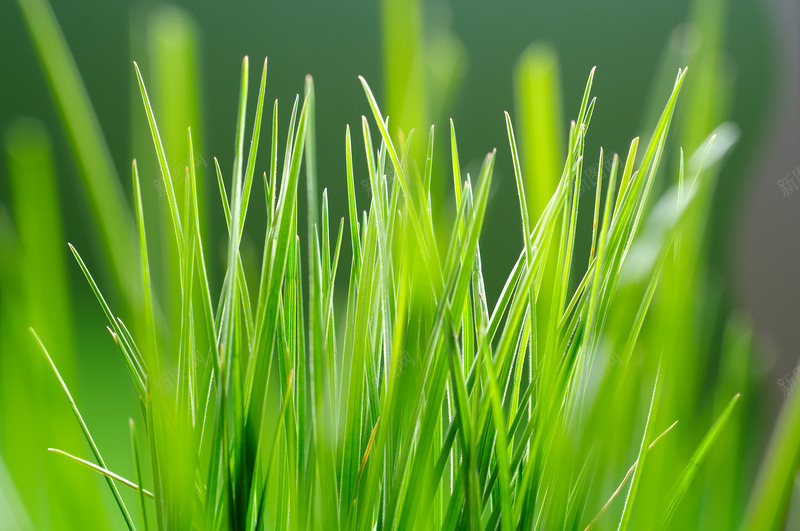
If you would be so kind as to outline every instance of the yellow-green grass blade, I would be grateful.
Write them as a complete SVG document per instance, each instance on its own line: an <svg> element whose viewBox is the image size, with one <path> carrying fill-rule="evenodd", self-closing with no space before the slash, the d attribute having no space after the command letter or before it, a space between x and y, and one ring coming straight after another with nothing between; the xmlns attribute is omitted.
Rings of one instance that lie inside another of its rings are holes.
<svg viewBox="0 0 800 531"><path fill-rule="evenodd" d="M454 390L456 415L454 419L458 427L458 435L462 450L462 475L464 482L464 490L467 494L464 509L464 517L469 523L479 522L481 512L477 464L470 405L459 354L455 339L455 330L448 337L448 348L451 386Z"/></svg>
<svg viewBox="0 0 800 531"><path fill-rule="evenodd" d="M453 175L456 204L456 209L460 208L461 198L462 193L461 190L461 178L456 137L455 132L454 124L452 119L450 119L451 145L451 151Z"/></svg>
<svg viewBox="0 0 800 531"><path fill-rule="evenodd" d="M355 494L355 479L358 471L360 459L363 452L361 445L362 416L365 358L367 354L366 333L376 294L377 275L374 267L368 267L362 271L358 286L355 313L354 343L351 354L342 363L346 376L341 386L346 393L344 422L345 426L342 471L341 506L345 513L349 513ZM377 216L369 215L369 226L365 227L366 243L363 250L363 263L370 266L376 261L377 249Z"/></svg>
<svg viewBox="0 0 800 531"><path fill-rule="evenodd" d="M351 138L349 125L346 127L345 140L348 203L349 220L351 240L351 247L353 255L353 268L357 276L361 260L361 253L359 233L359 225L357 215L357 206L354 187L354 181Z"/></svg>
<svg viewBox="0 0 800 531"><path fill-rule="evenodd" d="M507 449L506 423L500 394L492 361L490 356L487 360L487 376L493 421L496 432L495 451L495 457L498 463L501 516L501 530L508 531L516 527L516 516L512 509L511 494L510 467Z"/></svg>
<svg viewBox="0 0 800 531"><path fill-rule="evenodd" d="M202 139L196 136L195 141L200 151L196 152L186 142L186 129L191 126L197 132L202 132L200 110L202 102L200 67L198 62L200 33L191 13L173 5L160 5L148 10L143 30L146 36L146 50L143 44L140 50L149 57L146 74L150 81L150 95L152 104L159 109L159 132L169 169L175 196L183 225L183 239L192 233L189 207L184 200L190 189L186 169L189 165L206 164L202 152ZM163 320L167 328L177 332L161 338L167 352L172 353L181 351L181 334L177 333L184 321L185 265L187 261L179 258L184 251L177 248L171 238L169 202L158 201L158 230L150 232L152 249L159 248L159 252L152 255L159 258L152 271L154 284L162 295ZM195 187L201 194L199 201L202 210L205 205L203 179ZM158 197L169 196L167 188L161 183ZM134 119L141 120L137 114Z"/></svg>
<svg viewBox="0 0 800 531"><path fill-rule="evenodd" d="M277 194L277 175L278 153L278 100L276 99L273 105L272 132L270 159L269 182L268 184L269 194L267 207L268 211L268 217L271 223L274 218L275 212L275 202ZM265 185L267 185L266 180L267 176L265 174Z"/></svg>
<svg viewBox="0 0 800 531"><path fill-rule="evenodd" d="M283 420L289 407L292 396L292 385L294 372L290 371L288 375L280 412L278 416L277 427L270 446L269 452L264 460L267 468L264 474L263 488L260 491L261 495L255 498L259 499L258 503L257 515L252 529L261 529L259 525L264 517L263 513L265 504L264 503L267 496L267 486L269 483L272 461L279 443L282 428L285 424Z"/></svg>
<svg viewBox="0 0 800 531"><path fill-rule="evenodd" d="M176 197L182 197L187 184L184 179L183 168L189 164L190 156L200 156L189 150L185 142L185 131L188 126L200 132L201 85L198 60L200 36L197 26L189 12L173 5L160 5L152 9L147 18L147 38L150 62L150 73L153 77L153 100L162 110L160 114L161 133L165 150L171 155L170 166L175 182ZM202 146L202 139L196 136L195 145ZM205 157L196 161L205 165ZM185 210L181 216L188 216ZM201 198L200 205L205 205Z"/></svg>
<svg viewBox="0 0 800 531"><path fill-rule="evenodd" d="M748 530L775 530L782 529L786 518L790 499L795 483L795 477L800 461L800 393L792 392L782 407L765 453L751 497L742 529Z"/></svg>
<svg viewBox="0 0 800 531"><path fill-rule="evenodd" d="M424 5L420 0L380 0L382 47L385 65L384 76L388 114L392 116L398 130L407 132L428 123L426 76L423 62L425 50L422 37L424 28L423 15Z"/></svg>
<svg viewBox="0 0 800 531"><path fill-rule="evenodd" d="M246 216L253 182L255 173L256 158L260 136L263 113L263 106L266 87L267 71L267 60L265 57L260 84L255 117L248 159L244 181L244 186L238 237L241 239Z"/></svg>
<svg viewBox="0 0 800 531"><path fill-rule="evenodd" d="M178 251L178 258L179 262L183 260L182 255L184 251L183 233L180 216L173 179L170 172L169 165L159 132L143 78L136 62L133 62L134 66L152 137L160 166L165 192L168 203Z"/></svg>
<svg viewBox="0 0 800 531"><path fill-rule="evenodd" d="M485 215L489 186L494 165L495 151L485 157L479 180L479 188L470 218L469 226L456 270L447 276L446 298L439 303L432 333L427 341L426 356L430 360L425 370L426 376L426 386L430 389L427 403L422 413L422 426L420 430L420 442L417 446L411 471L407 479L409 485L413 485L415 478L424 477L426 463L431 448L432 432L435 427L438 406L433 404L440 404L446 380L446 363L445 356L439 355L443 334L446 334L448 308L459 308L463 305L472 271L471 265L477 248L477 242ZM407 492L409 498L403 505L398 526L403 526L415 521L420 516L419 505L421 489L413 489Z"/></svg>
<svg viewBox="0 0 800 531"><path fill-rule="evenodd" d="M108 478L115 480L120 483L135 490L139 491L150 498L154 498L154 494L146 489L142 489L139 485L105 468L75 456L59 449L53 448L48 448L48 451L62 455L86 467L99 473Z"/></svg>
<svg viewBox="0 0 800 531"><path fill-rule="evenodd" d="M217 338L218 331L215 324L215 313L211 297L201 227L199 200L197 184L197 178L192 169L194 165L190 165L190 177L191 217L194 221L193 231L197 249L197 263L203 308L209 344L213 355L214 366L220 362ZM192 134L191 129L187 129L188 142L192 145ZM219 166L215 158L215 166L218 171ZM222 201L227 207L227 200Z"/></svg>
<svg viewBox="0 0 800 531"><path fill-rule="evenodd" d="M517 60L514 75L514 89L516 120L520 130L520 148L528 215L538 217L544 210L556 189L560 162L563 158L563 144L561 91L558 59L555 50L547 44L537 43L528 47Z"/></svg>
<svg viewBox="0 0 800 531"><path fill-rule="evenodd" d="M386 121L380 111L372 91L364 78L359 76L375 119L386 147L404 194L411 224L418 239L423 257L428 268L430 280L434 283L434 290L437 290L442 278L431 252L432 243L428 239L423 231L419 216L410 192L409 186L396 150L386 127Z"/></svg>
<svg viewBox="0 0 800 531"><path fill-rule="evenodd" d="M312 249L315 227L319 227L319 212L317 192L316 142L315 124L316 120L315 105L315 94L313 78L308 74L305 79L304 91L307 101L307 124L304 147L306 178L306 207L308 263L308 269L311 273L313 256Z"/></svg>
<svg viewBox="0 0 800 531"><path fill-rule="evenodd" d="M248 363L246 380L245 401L248 430L261 425L262 406L266 390L266 374L270 360L260 353L260 349L271 349L277 335L278 321L278 302L287 265L287 259L292 229L299 177L307 119L307 107L304 101L299 120L297 131L295 135L290 134L287 149L291 143L290 163L285 172L277 208L271 241L269 276L266 301L260 322L256 324L256 340L253 351L259 353Z"/></svg>
<svg viewBox="0 0 800 531"><path fill-rule="evenodd" d="M147 347L145 351L146 362L151 372L157 379L160 374L158 362L158 343L154 313L154 301L150 271L141 189L137 165L134 159L132 167L134 200L138 233L141 269L144 300L145 324L147 328Z"/></svg>

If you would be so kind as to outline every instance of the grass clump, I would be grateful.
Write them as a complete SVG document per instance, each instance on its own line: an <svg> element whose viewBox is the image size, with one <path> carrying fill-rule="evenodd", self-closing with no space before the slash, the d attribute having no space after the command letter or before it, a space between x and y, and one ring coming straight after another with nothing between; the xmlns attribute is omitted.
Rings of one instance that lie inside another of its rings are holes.
<svg viewBox="0 0 800 531"><path fill-rule="evenodd" d="M411 160L420 134L408 134L401 145L392 135L366 80L360 79L373 115L361 124L371 194L368 205L357 206L351 131L345 133L347 218L333 224L325 190L318 205L314 143L314 87L311 77L291 110L285 146L278 146L278 103L273 108L268 171L256 173L266 86L266 61L261 77L251 138L246 141L249 62L244 58L233 168L227 177L214 160L228 236L220 291L212 290L206 224L199 209L191 130L187 136L188 159L182 176L171 175L143 78L136 72L161 171L176 252L181 311L178 322L162 322L159 297L152 288L145 219L137 165L132 164L134 201L139 236L143 303L136 321L143 329L130 331L106 302L77 250L71 249L107 316L110 334L125 360L140 399L142 418L131 425L136 481L122 478L107 468L76 406L72 404L97 464L65 454L105 476L129 528L136 525L114 481L136 490L142 529L432 528L449 529L657 528L667 526L734 408L739 395L732 396L681 473L655 487L663 505L637 509L642 492L655 493L645 479L664 439L680 437L681 425L659 414L665 373L660 360L669 353L641 352L639 337L663 267L679 254L678 240L694 200L710 184L697 176L724 153L728 134L720 129L686 162L681 152L673 185L658 199L653 192L667 149L668 132L686 71L681 70L652 135L645 143L634 138L624 159L599 152L590 254L583 257L575 245L585 162L584 145L596 102L591 96L593 70L568 135L567 153L556 188L538 220L531 219L512 120L505 116L519 202L519 255L496 301L487 299L480 242L489 201L496 151L486 154L477 177L461 173L454 126L450 130L455 214L443 239L431 197L434 163L434 128L428 132L425 164ZM248 279L240 250L254 185L264 190L266 224L253 229L265 239L259 276ZM304 177L308 193L306 238L298 237L298 189ZM348 283L336 284L344 238L351 247ZM161 385L174 362L178 372L174 388ZM136 431L146 434L141 446Z"/></svg>

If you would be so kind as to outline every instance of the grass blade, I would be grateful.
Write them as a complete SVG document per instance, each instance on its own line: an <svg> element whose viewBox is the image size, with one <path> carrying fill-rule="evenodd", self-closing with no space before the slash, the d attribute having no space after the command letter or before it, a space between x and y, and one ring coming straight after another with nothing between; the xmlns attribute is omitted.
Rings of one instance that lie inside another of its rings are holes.
<svg viewBox="0 0 800 531"><path fill-rule="evenodd" d="M108 469L73 398L66 384L62 378L45 347L33 329L29 329L36 340L49 363L67 397L73 412L87 442L97 462L102 469ZM130 531L135 531L135 527L125 504L116 486L110 477L106 476L106 481L110 488L117 504Z"/></svg>

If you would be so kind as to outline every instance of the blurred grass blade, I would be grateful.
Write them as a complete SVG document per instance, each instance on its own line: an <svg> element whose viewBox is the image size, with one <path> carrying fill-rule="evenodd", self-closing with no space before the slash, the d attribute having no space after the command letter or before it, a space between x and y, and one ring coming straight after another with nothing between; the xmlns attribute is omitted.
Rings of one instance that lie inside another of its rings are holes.
<svg viewBox="0 0 800 531"><path fill-rule="evenodd" d="M585 529L585 531L589 531L599 520L617 496L622 490L628 479L634 472L638 464L638 459L629 469L622 481L606 503L588 525ZM674 428L678 421L676 421L671 425L648 445L648 451L652 449L662 437Z"/></svg>
<svg viewBox="0 0 800 531"><path fill-rule="evenodd" d="M80 173L98 229L101 231L104 247L109 257L117 286L126 297L127 303L134 305L140 294L128 280L132 272L133 219L122 189L119 178L101 129L76 65L50 6L46 0L17 0L37 51L66 131L81 169Z"/></svg>
<svg viewBox="0 0 800 531"><path fill-rule="evenodd" d="M686 493L691 483L698 471L699 466L705 457L725 426L735 407L741 395L736 394L732 399L696 449L689 462L680 477L670 496L661 520L660 528L662 529L666 527L676 510L681 500Z"/></svg>
<svg viewBox="0 0 800 531"><path fill-rule="evenodd" d="M656 375L653 392L645 426L645 430L640 449L639 454L636 461L637 467L634 471L630 486L625 500L625 503L618 527L618 531L624 531L627 527L632 511L638 488L644 468L646 458L648 451L648 447L646 441L651 438L657 416L661 393L662 380L661 367L659 363L659 369Z"/></svg>
<svg viewBox="0 0 800 531"><path fill-rule="evenodd" d="M555 50L549 45L538 43L530 46L524 51L517 62L514 74L514 94L516 113L516 121L520 130L519 143L527 202L528 215L537 218L543 211L556 189L560 163L563 159L563 144L561 91L558 59Z"/></svg>

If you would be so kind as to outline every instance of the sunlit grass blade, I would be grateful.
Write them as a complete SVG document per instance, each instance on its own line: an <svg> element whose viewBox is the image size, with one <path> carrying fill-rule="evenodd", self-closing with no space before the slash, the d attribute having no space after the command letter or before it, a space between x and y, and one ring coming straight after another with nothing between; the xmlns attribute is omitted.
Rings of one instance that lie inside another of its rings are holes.
<svg viewBox="0 0 800 531"><path fill-rule="evenodd" d="M59 449L49 448L48 451L62 455L82 465L122 484L133 489L141 492L145 495L151 498L154 498L154 494L146 489L142 489L139 485L103 467L101 467L90 462L70 454Z"/></svg>
<svg viewBox="0 0 800 531"><path fill-rule="evenodd" d="M256 158L260 136L263 113L263 107L267 75L267 60L265 57L259 89L255 118L252 135L246 170L244 178L241 212L239 224L239 233L238 237L241 238L249 203L250 196L255 173Z"/></svg>

